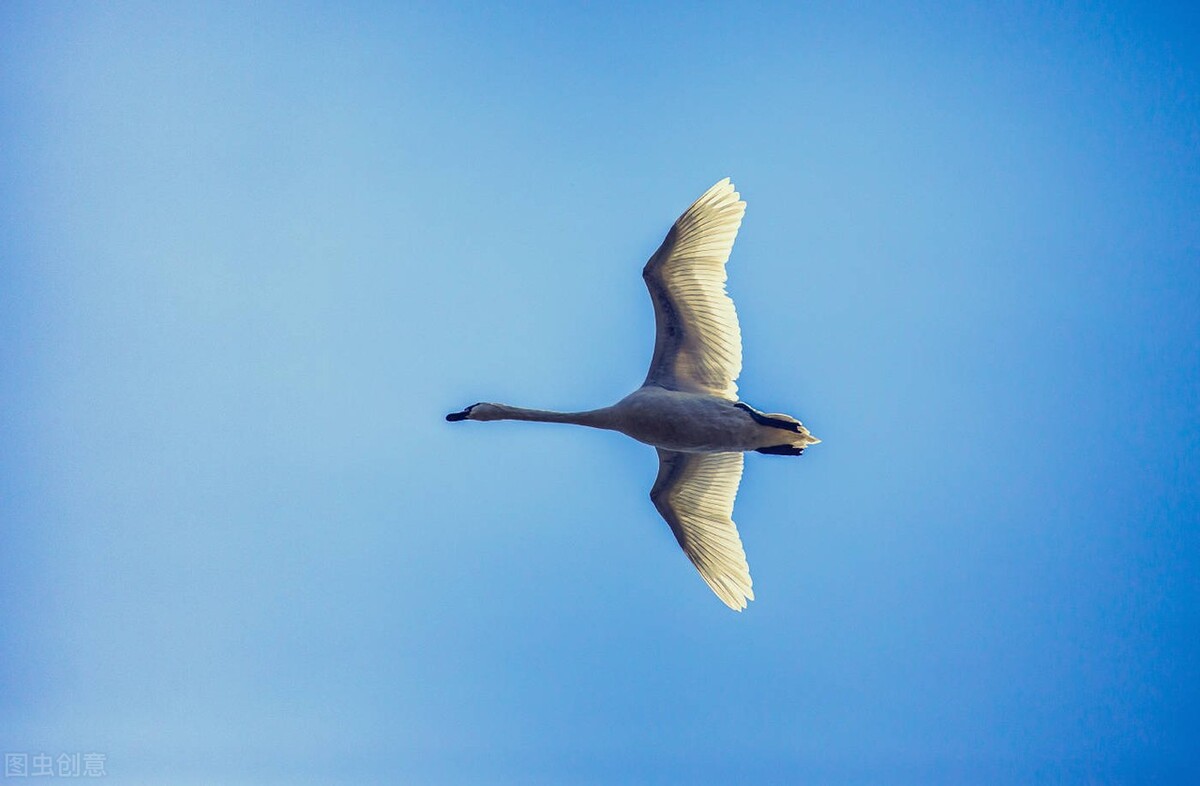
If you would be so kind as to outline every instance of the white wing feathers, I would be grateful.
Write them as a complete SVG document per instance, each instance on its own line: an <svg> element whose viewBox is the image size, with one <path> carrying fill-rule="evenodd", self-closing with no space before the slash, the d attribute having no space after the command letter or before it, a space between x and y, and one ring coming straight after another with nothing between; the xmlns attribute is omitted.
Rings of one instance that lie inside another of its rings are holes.
<svg viewBox="0 0 1200 786"><path fill-rule="evenodd" d="M740 611L754 598L750 573L738 532L731 515L743 468L743 453L685 453L658 449L660 469L650 495L655 506L671 528L683 550L716 595L733 610Z"/></svg>
<svg viewBox="0 0 1200 786"><path fill-rule="evenodd" d="M656 320L656 344L646 383L674 390L706 393L732 400L738 399L735 381L740 374L742 362L740 330L734 304L725 291L726 265L746 208L728 177L711 187L677 220L642 272L654 305Z"/></svg>

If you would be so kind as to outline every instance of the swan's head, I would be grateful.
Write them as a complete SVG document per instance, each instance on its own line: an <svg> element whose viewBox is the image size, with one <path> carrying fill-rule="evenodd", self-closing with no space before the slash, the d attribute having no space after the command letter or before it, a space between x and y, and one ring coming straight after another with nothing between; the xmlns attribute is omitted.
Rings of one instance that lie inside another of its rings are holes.
<svg viewBox="0 0 1200 786"><path fill-rule="evenodd" d="M496 405L484 402L480 402L472 405L459 412L448 414L445 419L452 422L464 420L470 420L485 421L502 419L503 413L501 408Z"/></svg>

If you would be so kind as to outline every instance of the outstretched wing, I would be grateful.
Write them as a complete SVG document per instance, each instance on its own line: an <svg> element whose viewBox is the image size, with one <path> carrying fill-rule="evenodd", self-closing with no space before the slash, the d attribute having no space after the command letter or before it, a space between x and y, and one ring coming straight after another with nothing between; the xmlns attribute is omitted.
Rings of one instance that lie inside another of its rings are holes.
<svg viewBox="0 0 1200 786"><path fill-rule="evenodd" d="M753 597L752 582L741 541L731 515L743 468L743 454L739 452L715 453L687 453L658 449L660 469L650 495L654 505L669 525L682 548L714 593L730 608L740 612Z"/></svg>
<svg viewBox="0 0 1200 786"><path fill-rule="evenodd" d="M654 384L673 390L706 393L732 400L738 399L736 381L742 366L740 329L734 305L725 290L726 274L725 267L746 208L728 177L711 187L676 221L658 250L645 265L643 276L654 305L656 320L656 344L645 384Z"/></svg>

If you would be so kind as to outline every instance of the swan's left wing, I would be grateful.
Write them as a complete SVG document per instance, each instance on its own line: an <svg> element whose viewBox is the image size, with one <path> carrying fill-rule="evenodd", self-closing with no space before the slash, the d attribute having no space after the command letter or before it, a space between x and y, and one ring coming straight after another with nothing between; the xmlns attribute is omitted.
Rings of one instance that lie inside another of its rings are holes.
<svg viewBox="0 0 1200 786"><path fill-rule="evenodd" d="M725 288L727 262L746 207L728 177L710 188L678 218L659 248L644 267L643 276L653 302L656 320L656 343L646 383L674 390L704 393L737 401L736 380L741 370L742 358L740 330L734 305Z"/></svg>
<svg viewBox="0 0 1200 786"><path fill-rule="evenodd" d="M687 453L658 449L660 469L650 495L655 506L669 525L685 553L717 596L732 609L739 612L754 598L750 573L738 532L731 515L743 468L743 454L739 452L715 453Z"/></svg>

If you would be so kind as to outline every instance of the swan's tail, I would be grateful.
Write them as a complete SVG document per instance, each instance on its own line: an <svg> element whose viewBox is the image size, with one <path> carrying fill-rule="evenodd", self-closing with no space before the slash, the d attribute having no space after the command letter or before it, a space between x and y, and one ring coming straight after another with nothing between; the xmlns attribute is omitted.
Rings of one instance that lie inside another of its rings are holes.
<svg viewBox="0 0 1200 786"><path fill-rule="evenodd" d="M800 421L788 415L777 413L757 413L761 417L755 419L763 424L779 430L780 436L783 438L779 444L756 449L760 453L776 455L802 455L805 448L811 445L821 443L820 439L815 437Z"/></svg>
<svg viewBox="0 0 1200 786"><path fill-rule="evenodd" d="M814 436L803 424L797 423L798 429L795 439L798 441L803 440L803 446L821 443L822 440Z"/></svg>

